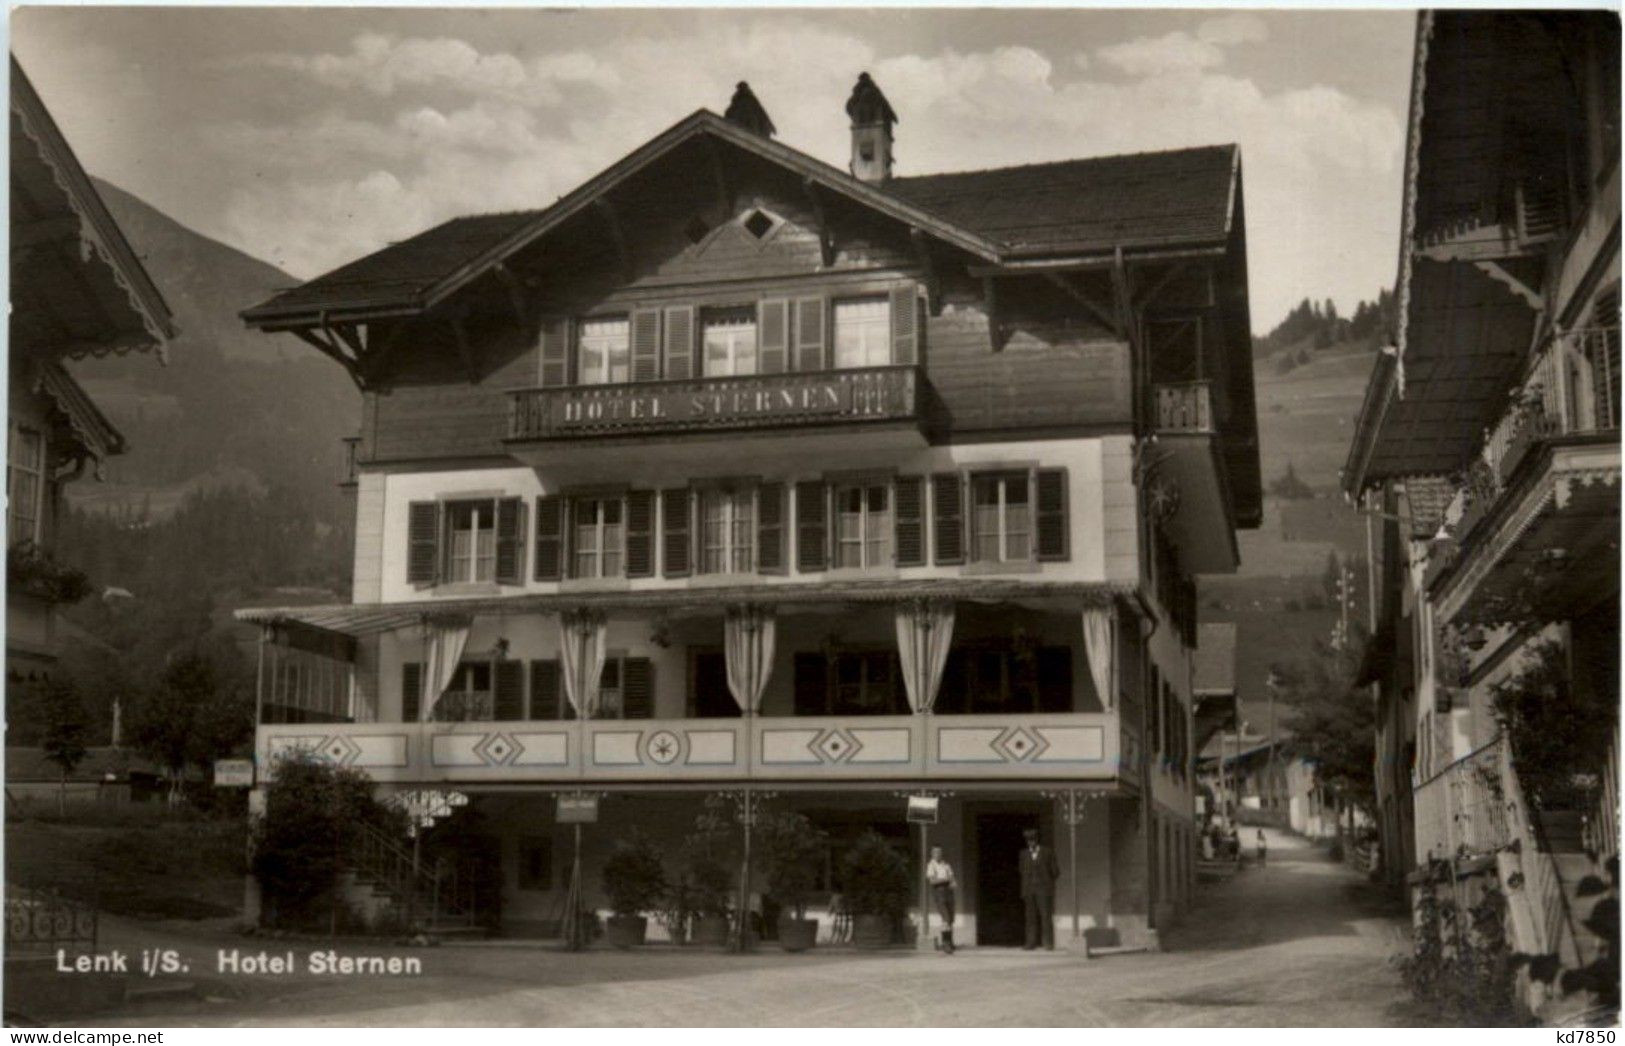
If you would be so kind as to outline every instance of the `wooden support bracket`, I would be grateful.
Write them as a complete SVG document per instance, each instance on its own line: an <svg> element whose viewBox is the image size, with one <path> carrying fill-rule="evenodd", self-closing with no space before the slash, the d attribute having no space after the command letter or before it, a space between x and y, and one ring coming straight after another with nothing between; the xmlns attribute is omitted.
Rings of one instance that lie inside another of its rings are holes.
<svg viewBox="0 0 1625 1046"><path fill-rule="evenodd" d="M708 157L718 199L719 213L718 223L725 222L732 217L734 209L734 195L731 182L717 142L713 137L706 135L702 137Z"/></svg>
<svg viewBox="0 0 1625 1046"><path fill-rule="evenodd" d="M1061 273L1045 273L1045 279L1066 293L1085 309L1088 313L1107 328L1123 336L1127 335L1120 329L1117 315L1111 303L1106 301L1102 301L1090 294L1080 285Z"/></svg>
<svg viewBox="0 0 1625 1046"><path fill-rule="evenodd" d="M983 276L983 294L988 320L991 345L994 352L1001 352L1006 342L1001 313L998 302L997 291L997 280L992 276Z"/></svg>
<svg viewBox="0 0 1625 1046"><path fill-rule="evenodd" d="M396 320L390 325L381 342L374 338L369 324L368 343L376 343L376 347L372 349L364 363L363 374L369 387L382 375L385 363L399 342L409 322L405 320Z"/></svg>
<svg viewBox="0 0 1625 1046"><path fill-rule="evenodd" d="M459 310L452 313L449 318L457 343L460 355L464 363L470 384L476 384L479 378L476 355L466 331L466 312Z"/></svg>
<svg viewBox="0 0 1625 1046"><path fill-rule="evenodd" d="M289 328L295 336L341 364L358 388L365 388L358 361L346 353L340 345L324 334L319 334L315 329L307 327Z"/></svg>
<svg viewBox="0 0 1625 1046"><path fill-rule="evenodd" d="M1538 313L1544 310L1545 302L1539 294L1497 262L1493 261L1479 261L1474 263L1475 267L1491 279L1506 286L1512 293L1527 303L1531 309Z"/></svg>
<svg viewBox="0 0 1625 1046"><path fill-rule="evenodd" d="M523 328L528 322L529 311L525 298L523 285L517 275L503 263L499 261L491 269L506 291L517 321Z"/></svg>
<svg viewBox="0 0 1625 1046"><path fill-rule="evenodd" d="M909 229L910 239L923 274L927 295L928 309L931 315L939 315L941 310L941 280L937 265L930 249L929 239L923 231L915 226Z"/></svg>
<svg viewBox="0 0 1625 1046"><path fill-rule="evenodd" d="M598 196L593 205L605 222L616 250L622 277L627 282L631 282L633 275L631 254L620 217L617 209L607 196Z"/></svg>
<svg viewBox="0 0 1625 1046"><path fill-rule="evenodd" d="M820 249L821 264L826 267L833 265L835 257L834 238L828 222L827 213L816 185L811 178L803 177L801 183L803 193L815 218Z"/></svg>

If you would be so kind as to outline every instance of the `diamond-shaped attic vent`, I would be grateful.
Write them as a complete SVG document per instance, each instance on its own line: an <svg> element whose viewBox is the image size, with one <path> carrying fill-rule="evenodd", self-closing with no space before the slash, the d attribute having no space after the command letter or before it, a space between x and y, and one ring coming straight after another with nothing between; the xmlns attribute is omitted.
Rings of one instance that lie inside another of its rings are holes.
<svg viewBox="0 0 1625 1046"><path fill-rule="evenodd" d="M755 238L760 239L766 236L774 227L774 220L761 210L753 210L745 219L743 223L744 228Z"/></svg>
<svg viewBox="0 0 1625 1046"><path fill-rule="evenodd" d="M710 226L701 218L695 215L687 224L684 229L685 235L691 244L697 245L710 232Z"/></svg>

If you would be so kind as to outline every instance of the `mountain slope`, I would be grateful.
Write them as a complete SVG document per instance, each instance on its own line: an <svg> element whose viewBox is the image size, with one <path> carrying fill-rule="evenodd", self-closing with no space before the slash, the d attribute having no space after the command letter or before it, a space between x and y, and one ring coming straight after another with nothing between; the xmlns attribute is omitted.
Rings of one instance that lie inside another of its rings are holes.
<svg viewBox="0 0 1625 1046"><path fill-rule="evenodd" d="M361 397L341 368L288 334L270 336L245 329L237 312L298 281L276 268L189 229L114 185L99 180L96 186L173 311L180 334L169 348L167 367L144 354L78 362L71 369L130 442L130 452L109 462L109 482L82 481L67 488L70 502L82 508L142 510L165 516L191 490L222 486L277 489L295 498L325 520L340 522L345 512L335 485L343 476L342 438L359 428Z"/></svg>

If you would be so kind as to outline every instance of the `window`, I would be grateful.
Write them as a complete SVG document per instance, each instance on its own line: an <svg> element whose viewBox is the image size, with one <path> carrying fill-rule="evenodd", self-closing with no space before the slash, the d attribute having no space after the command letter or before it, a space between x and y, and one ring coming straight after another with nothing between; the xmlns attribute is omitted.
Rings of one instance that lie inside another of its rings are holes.
<svg viewBox="0 0 1625 1046"><path fill-rule="evenodd" d="M702 556L700 572L708 574L729 573L747 573L753 571L754 533L754 490L749 488L733 490L714 488L701 491Z"/></svg>
<svg viewBox="0 0 1625 1046"><path fill-rule="evenodd" d="M973 476L972 481L972 546L975 560L981 562L1019 562L1031 559L1031 541L1032 525L1027 476L1024 472Z"/></svg>
<svg viewBox="0 0 1625 1046"><path fill-rule="evenodd" d="M521 840L518 868L518 888L522 890L547 891L552 889L552 840L545 837L528 837Z"/></svg>
<svg viewBox="0 0 1625 1046"><path fill-rule="evenodd" d="M581 384L623 383L630 380L631 372L629 333L629 320L625 317L583 320L580 326L578 341L578 379Z"/></svg>
<svg viewBox="0 0 1625 1046"><path fill-rule="evenodd" d="M445 579L449 582L486 582L494 580L496 567L496 545L495 502L490 500L449 502L446 506L447 530L449 537Z"/></svg>
<svg viewBox="0 0 1625 1046"><path fill-rule="evenodd" d="M950 653L934 709L939 714L1047 713L1076 711L1073 699L1072 651L1070 647L978 642L955 647Z"/></svg>
<svg viewBox="0 0 1625 1046"><path fill-rule="evenodd" d="M890 304L886 297L835 302L833 307L834 327L834 359L836 368L855 368L889 365L892 361L892 340Z"/></svg>
<svg viewBox="0 0 1625 1046"><path fill-rule="evenodd" d="M617 657L607 657L603 666L599 687L599 703L594 719L624 719L624 705L622 683L622 659Z"/></svg>
<svg viewBox="0 0 1625 1046"><path fill-rule="evenodd" d="M647 658L626 656L612 653L606 657L599 683L599 697L598 706L593 718L611 720L652 718L654 702L652 662Z"/></svg>
<svg viewBox="0 0 1625 1046"><path fill-rule="evenodd" d="M837 522L836 567L844 568L870 568L891 564L891 538L892 528L888 485L884 484L838 486L835 499Z"/></svg>
<svg viewBox="0 0 1625 1046"><path fill-rule="evenodd" d="M623 521L624 503L620 497L608 498L578 498L573 505L573 561L572 578L609 578L622 576L624 569L625 530Z"/></svg>
<svg viewBox="0 0 1625 1046"><path fill-rule="evenodd" d="M704 349L703 374L707 376L751 375L758 372L758 353L756 315L753 307L737 309L706 310L703 314L703 339Z"/></svg>
<svg viewBox="0 0 1625 1046"><path fill-rule="evenodd" d="M845 650L830 652L799 651L793 658L795 714L799 716L844 715L902 715L910 712L901 673L900 659L895 649L880 650Z"/></svg>
<svg viewBox="0 0 1625 1046"><path fill-rule="evenodd" d="M8 494L10 506L8 544L20 541L38 541L40 537L40 519L42 514L45 440L38 430L13 425L8 454Z"/></svg>
<svg viewBox="0 0 1625 1046"><path fill-rule="evenodd" d="M435 704L431 718L438 721L490 721L494 719L494 703L491 682L491 665L485 662L472 662L460 665L451 682Z"/></svg>

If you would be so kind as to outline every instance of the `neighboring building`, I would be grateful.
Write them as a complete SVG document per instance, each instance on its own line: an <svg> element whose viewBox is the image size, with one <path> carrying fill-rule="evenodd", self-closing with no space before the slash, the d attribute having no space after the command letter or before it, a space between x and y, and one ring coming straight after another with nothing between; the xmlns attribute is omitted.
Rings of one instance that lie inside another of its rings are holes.
<svg viewBox="0 0 1625 1046"><path fill-rule="evenodd" d="M1198 784L1204 786L1213 801L1198 813L1201 823L1227 824L1233 819L1236 806L1234 783L1219 773L1218 754L1227 730L1233 739L1240 722L1236 683L1236 646L1237 626L1233 623L1206 623L1199 626L1193 669L1193 750L1199 755L1196 762Z"/></svg>
<svg viewBox="0 0 1625 1046"><path fill-rule="evenodd" d="M1390 670L1367 673L1380 688L1378 784L1386 835L1413 823L1416 888L1454 891L1461 901L1496 883L1508 898L1514 952L1555 956L1571 972L1600 959L1605 945L1585 926L1617 853L1619 606L1620 355L1619 22L1617 13L1440 11L1419 15L1404 191L1397 344L1373 373L1345 473L1346 490L1385 518L1384 542L1400 566L1386 586L1378 632L1392 652ZM1542 743L1569 734L1574 714L1601 716L1614 725L1586 727L1555 767L1544 761L1516 772L1493 695L1543 664L1547 697L1526 703L1518 721L1539 725L1544 708L1556 708ZM1401 762L1409 763L1412 788L1398 781ZM1526 998L1539 1006L1545 990L1536 986Z"/></svg>
<svg viewBox="0 0 1625 1046"><path fill-rule="evenodd" d="M258 760L301 749L368 772L384 791L453 789L468 796L501 846L504 932L542 933L565 905L571 834L554 822L554 795L582 788L606 795L585 852L587 901L599 904L597 867L613 840L637 824L673 853L708 794L766 789L823 826L833 839L826 886L839 891L838 851L870 827L908 848L904 794L943 793L933 837L960 872L963 939L989 945L1021 942L1016 853L1029 826L1059 849L1058 928L1107 927L1126 944L1145 943L1189 901L1194 866L1191 689L1196 574L1236 568L1236 527L1258 525L1260 502L1239 150L1232 145L922 177L892 176L892 109L866 76L853 92L851 175L774 141L772 124L742 84L726 119L700 110L542 211L458 218L246 310L252 327L295 333L343 363L366 394L357 460L355 589L351 605L242 610L266 634Z"/></svg>
<svg viewBox="0 0 1625 1046"><path fill-rule="evenodd" d="M58 659L57 605L84 590L84 577L53 557L62 486L90 470L99 476L105 459L126 449L121 436L62 365L64 360L132 351L159 351L176 332L167 306L123 236L26 76L13 58L11 65L10 239L11 285L9 328L6 679L12 685L48 675Z"/></svg>

